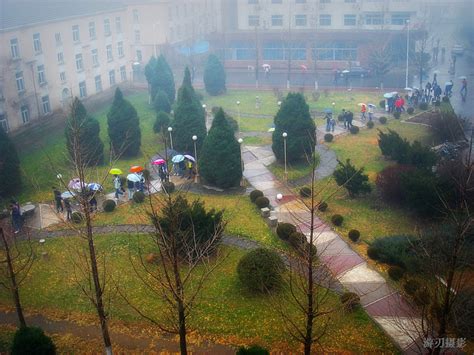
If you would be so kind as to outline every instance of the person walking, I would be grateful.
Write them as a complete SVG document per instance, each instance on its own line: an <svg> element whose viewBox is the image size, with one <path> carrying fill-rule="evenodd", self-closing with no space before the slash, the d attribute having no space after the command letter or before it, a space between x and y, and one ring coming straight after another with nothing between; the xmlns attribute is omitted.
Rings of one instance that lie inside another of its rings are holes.
<svg viewBox="0 0 474 355"><path fill-rule="evenodd" d="M56 187L52 187L53 191L54 199L55 201L55 205L57 213L62 212L63 212L64 209L63 209L61 193Z"/></svg>
<svg viewBox="0 0 474 355"><path fill-rule="evenodd" d="M352 123L353 119L353 113L351 111L347 111L346 116L347 114L347 128L349 129L353 127Z"/></svg>
<svg viewBox="0 0 474 355"><path fill-rule="evenodd" d="M331 131L332 132L334 133L336 124L336 119L335 121L334 117L331 117L330 121L330 125Z"/></svg>
<svg viewBox="0 0 474 355"><path fill-rule="evenodd" d="M361 107L361 121L365 121L366 119L366 114L367 108L365 104L362 104Z"/></svg>
<svg viewBox="0 0 474 355"><path fill-rule="evenodd" d="M120 195L123 195L123 184L121 179L119 175L114 175L114 180L113 180L115 192L115 198L118 202L119 200Z"/></svg>
<svg viewBox="0 0 474 355"><path fill-rule="evenodd" d="M22 219L21 210L20 206L18 202L12 199L10 205L12 226L15 234L19 233L21 229L22 223Z"/></svg>
<svg viewBox="0 0 474 355"><path fill-rule="evenodd" d="M64 205L66 212L66 220L69 221L71 220L72 214L72 208L71 203L69 199L64 199Z"/></svg>
<svg viewBox="0 0 474 355"><path fill-rule="evenodd" d="M135 185L133 181L127 179L127 183L128 195L129 200L132 200L134 192L135 192Z"/></svg>
<svg viewBox="0 0 474 355"><path fill-rule="evenodd" d="M369 104L368 109L368 116L369 122L373 120L374 108L373 106Z"/></svg>
<svg viewBox="0 0 474 355"><path fill-rule="evenodd" d="M331 123L332 114L328 112L327 112L325 116L326 124L326 132L330 132L331 126L330 121Z"/></svg>
<svg viewBox="0 0 474 355"><path fill-rule="evenodd" d="M445 96L450 97L451 97L452 93L452 91L453 85L454 85L452 80L448 80L450 81L446 82L445 89Z"/></svg>
<svg viewBox="0 0 474 355"><path fill-rule="evenodd" d="M463 103L466 99L467 93L467 80L468 79L464 78L462 80L462 87L460 91L460 92L462 99Z"/></svg>
<svg viewBox="0 0 474 355"><path fill-rule="evenodd" d="M342 117L344 127L345 129L349 128L347 126L347 114L345 110L346 109L342 109L341 115Z"/></svg>

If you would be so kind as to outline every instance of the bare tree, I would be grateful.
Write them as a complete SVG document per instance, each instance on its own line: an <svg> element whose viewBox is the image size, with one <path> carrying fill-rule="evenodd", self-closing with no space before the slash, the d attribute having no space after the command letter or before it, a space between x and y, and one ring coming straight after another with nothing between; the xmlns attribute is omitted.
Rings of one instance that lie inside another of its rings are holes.
<svg viewBox="0 0 474 355"><path fill-rule="evenodd" d="M418 51L413 52L413 60L415 65L418 70L419 78L419 86L421 90L423 87L423 74L427 72L430 68L430 55L428 52L428 36L426 32L422 32L420 40L418 42Z"/></svg>

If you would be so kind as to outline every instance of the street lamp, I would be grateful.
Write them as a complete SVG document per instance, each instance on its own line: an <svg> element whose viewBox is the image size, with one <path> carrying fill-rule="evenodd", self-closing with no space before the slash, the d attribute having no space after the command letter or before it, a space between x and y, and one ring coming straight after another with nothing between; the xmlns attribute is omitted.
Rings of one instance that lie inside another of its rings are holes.
<svg viewBox="0 0 474 355"><path fill-rule="evenodd" d="M279 192L276 196L278 203L280 203L283 197L284 196L280 193ZM281 218L281 212L280 208L281 208L279 205L278 210L278 218L279 222Z"/></svg>
<svg viewBox="0 0 474 355"><path fill-rule="evenodd" d="M408 87L408 75L409 57L409 35L410 31L409 30L410 20L408 20L406 21L407 31L407 40L406 47L407 45L406 58L406 78L405 87Z"/></svg>
<svg viewBox="0 0 474 355"><path fill-rule="evenodd" d="M288 179L287 164L287 144L286 140L288 135L286 134L288 133L284 132L282 134L284 145L284 178L286 183Z"/></svg>
<svg viewBox="0 0 474 355"><path fill-rule="evenodd" d="M198 137L195 135L193 135L192 138L194 146L194 152L196 163L196 173L194 182L197 183L199 182L199 174L198 165L197 148L196 144Z"/></svg>
<svg viewBox="0 0 474 355"><path fill-rule="evenodd" d="M238 122L239 138L241 135L241 126L240 128L241 123L240 120L241 122L240 106L240 101L237 101L236 104L237 104L238 118Z"/></svg>
<svg viewBox="0 0 474 355"><path fill-rule="evenodd" d="M173 129L172 127L168 127L168 129L170 140L170 147L173 151L174 150L173 146L172 133Z"/></svg>
<svg viewBox="0 0 474 355"><path fill-rule="evenodd" d="M282 103L283 102L279 101L277 103L280 109Z"/></svg>
<svg viewBox="0 0 474 355"><path fill-rule="evenodd" d="M240 138L238 140L240 152L240 157L241 171L242 175L241 177L240 186L244 187L244 178L243 174L244 168L244 164L242 156L242 146L243 140L244 139Z"/></svg>

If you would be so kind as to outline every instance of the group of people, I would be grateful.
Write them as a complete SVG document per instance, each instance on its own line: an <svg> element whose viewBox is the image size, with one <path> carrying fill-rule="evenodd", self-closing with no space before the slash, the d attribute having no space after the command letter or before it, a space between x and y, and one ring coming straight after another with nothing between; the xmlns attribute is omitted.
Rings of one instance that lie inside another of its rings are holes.
<svg viewBox="0 0 474 355"><path fill-rule="evenodd" d="M172 169L173 175L179 176L183 178L192 179L193 179L196 174L195 164L191 159L186 159L178 163L173 163Z"/></svg>
<svg viewBox="0 0 474 355"><path fill-rule="evenodd" d="M138 191L144 193L145 191L145 178L142 172L134 173L138 177L137 181L133 181L129 179L126 179L127 188L128 192L128 198L130 201L133 197L133 194ZM121 195L124 195L125 191L125 183L124 179L122 179L120 175L114 175L113 181L115 192L115 199L118 201Z"/></svg>
<svg viewBox="0 0 474 355"><path fill-rule="evenodd" d="M345 111L347 110L343 109L340 115L340 117L343 123L345 129L349 129L353 127L352 121L353 121L354 114L350 111ZM336 121L334 117L332 112L327 112L325 116L326 124L326 132L333 132L335 131ZM369 118L371 121L373 116L369 114ZM373 115L373 110L372 113Z"/></svg>

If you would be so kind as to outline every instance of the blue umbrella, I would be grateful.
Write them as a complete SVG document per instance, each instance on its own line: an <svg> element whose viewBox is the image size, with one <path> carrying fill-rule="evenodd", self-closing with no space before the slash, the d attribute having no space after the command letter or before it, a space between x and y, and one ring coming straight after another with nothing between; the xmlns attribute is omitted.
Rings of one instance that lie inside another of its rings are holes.
<svg viewBox="0 0 474 355"><path fill-rule="evenodd" d="M177 155L173 157L172 160L173 163L178 163L184 161L185 157L182 155Z"/></svg>
<svg viewBox="0 0 474 355"><path fill-rule="evenodd" d="M328 108L325 108L324 111L324 113L332 113L332 109Z"/></svg>
<svg viewBox="0 0 474 355"><path fill-rule="evenodd" d="M132 182L139 182L141 180L140 176L136 175L138 174L133 173L128 175L127 176L127 180L131 181Z"/></svg>
<svg viewBox="0 0 474 355"><path fill-rule="evenodd" d="M97 183L89 183L88 186L89 190L94 191L102 191L102 189L103 189L101 185Z"/></svg>

